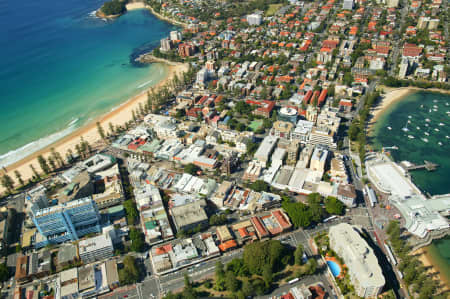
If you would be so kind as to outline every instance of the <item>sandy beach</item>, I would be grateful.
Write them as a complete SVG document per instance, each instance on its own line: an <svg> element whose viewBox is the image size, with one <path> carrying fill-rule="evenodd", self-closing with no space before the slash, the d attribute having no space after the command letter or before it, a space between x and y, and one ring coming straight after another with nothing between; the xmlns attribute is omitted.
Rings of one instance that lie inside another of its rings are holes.
<svg viewBox="0 0 450 299"><path fill-rule="evenodd" d="M425 248L420 248L411 254L419 256L418 257L418 258L426 268L428 268L427 272L431 275L434 275L433 278L438 281L440 282L439 288L441 293L442 292L450 291L449 282L445 280L445 278L441 275L439 275L439 268L436 267L432 261L432 260L429 255L429 254Z"/></svg>
<svg viewBox="0 0 450 299"><path fill-rule="evenodd" d="M38 172L42 172L36 158L41 154L45 157L49 154L52 147L65 158L65 155L70 148L76 154L75 148L76 144L79 144L82 137L92 145L101 141L100 137L98 133L96 123L100 122L106 133L109 131L109 122L115 126L123 124L132 119L132 110L136 109L140 102L144 104L147 100L147 91L151 89L156 90L163 86L173 78L176 73L178 77L188 70L188 65L179 63L177 64L168 65L168 74L165 78L155 85L128 100L116 109L111 112L99 117L91 122L80 128L76 131L54 143L43 149L5 168L10 177L15 181L14 171L18 170L22 176L22 180L26 181L32 177L32 172L29 164L33 164ZM0 187L0 191L3 192L3 187Z"/></svg>
<svg viewBox="0 0 450 299"><path fill-rule="evenodd" d="M148 5L142 2L131 2L126 4L126 8L127 10L131 10L147 8L149 7Z"/></svg>
<svg viewBox="0 0 450 299"><path fill-rule="evenodd" d="M370 111L371 118L368 124L368 131L370 132L374 125L381 115L385 112L394 104L402 100L411 94L420 91L433 92L437 92L446 94L450 94L450 91L432 88L428 89L424 89L415 87L392 88L384 86L379 87L386 92L383 97L375 107L373 107Z"/></svg>
<svg viewBox="0 0 450 299"><path fill-rule="evenodd" d="M411 88L397 88L399 89L394 89L387 92L375 107L373 107L370 111L371 118L368 126L369 132L373 126L381 115L391 106L397 102L402 100L408 95L416 91Z"/></svg>

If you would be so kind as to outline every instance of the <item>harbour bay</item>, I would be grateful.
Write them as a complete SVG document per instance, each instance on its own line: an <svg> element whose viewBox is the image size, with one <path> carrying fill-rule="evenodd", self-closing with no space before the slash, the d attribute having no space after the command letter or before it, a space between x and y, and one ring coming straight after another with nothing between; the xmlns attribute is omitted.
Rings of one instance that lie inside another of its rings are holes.
<svg viewBox="0 0 450 299"><path fill-rule="evenodd" d="M372 144L378 151L385 147L398 147L398 149L388 149L396 162L406 160L420 165L426 160L439 165L435 171L429 172L425 170L411 171L412 181L426 194L434 195L450 193L449 177L450 173L450 157L448 153L450 149L450 95L432 92L419 91L408 95L388 108L378 119L373 128ZM436 240L429 246L424 249L430 261L440 272L444 279L449 282L450 272L450 257L447 252L450 245L450 239L447 235L446 239Z"/></svg>

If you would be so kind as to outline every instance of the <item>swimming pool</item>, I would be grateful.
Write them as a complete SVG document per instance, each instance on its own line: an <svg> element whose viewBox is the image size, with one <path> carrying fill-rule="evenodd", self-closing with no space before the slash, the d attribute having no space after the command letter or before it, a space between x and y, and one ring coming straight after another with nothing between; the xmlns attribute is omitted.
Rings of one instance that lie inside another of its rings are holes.
<svg viewBox="0 0 450 299"><path fill-rule="evenodd" d="M331 271L334 277L340 276L339 275L341 271L341 269L340 267L336 262L332 261L327 261L327 264Z"/></svg>

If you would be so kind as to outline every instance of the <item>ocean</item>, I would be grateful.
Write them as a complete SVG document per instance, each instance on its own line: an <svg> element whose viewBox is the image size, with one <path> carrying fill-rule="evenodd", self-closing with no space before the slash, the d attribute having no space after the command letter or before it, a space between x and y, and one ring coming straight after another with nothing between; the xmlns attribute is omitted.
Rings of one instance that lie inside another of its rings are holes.
<svg viewBox="0 0 450 299"><path fill-rule="evenodd" d="M411 172L413 182L425 193L433 195L450 193L450 186L449 182L450 172L450 123L450 95L421 91L412 94L391 106L379 119L374 127L374 131L371 141L375 148L379 150L383 147L397 146L399 150L390 150L395 161L399 162L403 160L422 164L424 160L439 164L438 168L432 172L424 170ZM450 281L450 237L434 241L426 250L432 261L448 281Z"/></svg>
<svg viewBox="0 0 450 299"><path fill-rule="evenodd" d="M107 21L95 17L94 11L103 5L103 0L88 0L42 1L20 0L0 2L0 54L2 58L0 62L0 96L2 128L0 132L0 166L8 165L50 144L75 130L100 115L110 111L134 95L157 83L167 75L167 68L160 64L145 66L134 63L134 59L140 54L159 45L159 41L177 27L157 19L146 9L130 11L114 21Z"/></svg>

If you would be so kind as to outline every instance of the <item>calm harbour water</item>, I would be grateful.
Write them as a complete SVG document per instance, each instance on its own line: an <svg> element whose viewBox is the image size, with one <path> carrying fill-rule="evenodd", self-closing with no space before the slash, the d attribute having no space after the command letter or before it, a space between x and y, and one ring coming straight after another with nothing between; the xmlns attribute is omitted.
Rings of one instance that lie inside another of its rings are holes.
<svg viewBox="0 0 450 299"><path fill-rule="evenodd" d="M428 92L417 92L409 96L392 106L386 113L382 115L374 128L373 144L378 150L382 147L398 146L399 150L391 150L392 157L398 162L405 160L421 164L425 160L439 164L435 172L415 171L411 173L413 181L422 191L433 195L450 193L450 95ZM450 237L434 241L426 250L432 261L440 270L443 275L450 281ZM407 126L408 131L401 130Z"/></svg>
<svg viewBox="0 0 450 299"><path fill-rule="evenodd" d="M132 96L157 83L167 75L167 69L162 65L140 66L133 63L137 55L158 45L161 38L168 35L175 27L158 19L145 10L131 11L114 21L107 21L96 18L92 13L102 5L103 0L88 0L42 1L20 0L0 2L0 52L0 81L2 85L0 95L2 128L0 132L0 166L11 163L63 137L99 115L108 112Z"/></svg>

